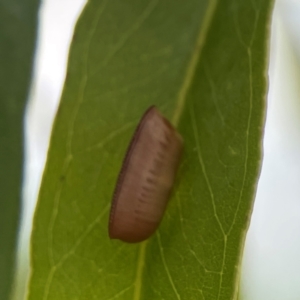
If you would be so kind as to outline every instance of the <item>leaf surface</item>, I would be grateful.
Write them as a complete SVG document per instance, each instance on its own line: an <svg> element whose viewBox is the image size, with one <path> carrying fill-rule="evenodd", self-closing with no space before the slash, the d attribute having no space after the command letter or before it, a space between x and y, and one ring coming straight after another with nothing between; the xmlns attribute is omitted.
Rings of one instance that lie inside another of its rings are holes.
<svg viewBox="0 0 300 300"><path fill-rule="evenodd" d="M18 1L0 0L0 299L3 300L9 299L15 266L15 259L17 240L17 232L20 215L21 199L21 190L23 166L23 152L24 112L30 84L36 34L37 26L37 13L39 1L37 0Z"/></svg>
<svg viewBox="0 0 300 300"><path fill-rule="evenodd" d="M260 0L250 2L238 0L214 1L158 1L104 1L89 1L76 27L70 53L69 62L62 99L56 118L35 217L32 239L32 274L28 300L107 299L237 299L241 257L254 199L261 162L261 144L265 115L266 75L270 18L272 1ZM154 236L144 243L131 245L109 240L107 231L109 208L114 187L128 143L142 113L153 103L177 126L185 141L185 152L172 197L160 228Z"/></svg>

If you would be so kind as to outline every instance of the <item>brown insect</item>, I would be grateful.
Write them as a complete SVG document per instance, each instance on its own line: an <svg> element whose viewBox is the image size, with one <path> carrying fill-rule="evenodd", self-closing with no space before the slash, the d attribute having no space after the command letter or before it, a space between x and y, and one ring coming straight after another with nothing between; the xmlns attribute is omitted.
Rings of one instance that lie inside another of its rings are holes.
<svg viewBox="0 0 300 300"><path fill-rule="evenodd" d="M171 124L168 120L164 118L155 106L151 106L144 114L136 130L129 147L116 185L112 202L109 224L109 235L111 239L119 239L123 241L131 243L140 242L150 237L156 230L163 216L171 191L179 164L183 148L183 142L180 135Z"/></svg>

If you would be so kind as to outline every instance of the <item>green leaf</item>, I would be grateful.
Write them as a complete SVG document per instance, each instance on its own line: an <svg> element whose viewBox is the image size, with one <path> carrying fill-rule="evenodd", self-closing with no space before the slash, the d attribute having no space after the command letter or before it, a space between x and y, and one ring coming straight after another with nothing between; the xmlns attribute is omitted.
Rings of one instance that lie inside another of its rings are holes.
<svg viewBox="0 0 300 300"><path fill-rule="evenodd" d="M270 17L272 0L180 1L100 0L89 1L76 27L70 53L69 64L61 103L56 118L34 221L32 240L32 273L28 299L135 299L237 299L242 251L251 213L261 162L261 142L265 115L266 77ZM110 201L124 154L135 126L145 109L154 103L178 128L185 140L185 152L172 198L163 221L157 233L146 242L134 245L109 240L107 230Z"/></svg>
<svg viewBox="0 0 300 300"><path fill-rule="evenodd" d="M25 106L30 84L35 42L37 26L37 13L39 1L35 0L20 1L0 0L0 299L3 300L9 299L15 266L15 260L18 224L20 216L21 185L22 181L24 148L23 141L23 135L24 129L23 122Z"/></svg>

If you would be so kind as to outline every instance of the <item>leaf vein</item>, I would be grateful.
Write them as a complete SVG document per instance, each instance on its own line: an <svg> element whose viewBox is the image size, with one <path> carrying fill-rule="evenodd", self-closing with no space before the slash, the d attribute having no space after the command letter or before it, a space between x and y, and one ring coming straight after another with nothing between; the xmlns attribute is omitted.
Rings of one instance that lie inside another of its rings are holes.
<svg viewBox="0 0 300 300"><path fill-rule="evenodd" d="M175 294L177 299L180 300L181 300L180 294L178 292L172 278L170 271L168 267L165 259L164 252L162 245L160 235L158 230L157 235L157 236L159 247L160 253L163 264L164 267L171 285Z"/></svg>

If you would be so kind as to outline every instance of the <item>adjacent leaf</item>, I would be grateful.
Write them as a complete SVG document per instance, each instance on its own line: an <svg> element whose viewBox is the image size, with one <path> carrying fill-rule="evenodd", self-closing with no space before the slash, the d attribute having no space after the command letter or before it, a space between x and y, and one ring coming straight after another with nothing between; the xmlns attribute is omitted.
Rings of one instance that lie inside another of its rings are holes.
<svg viewBox="0 0 300 300"><path fill-rule="evenodd" d="M8 299L10 293L14 270L18 222L20 215L20 208L23 156L23 134L24 130L23 123L25 103L28 96L32 67L36 34L38 0L16 1L0 0L0 300Z"/></svg>
<svg viewBox="0 0 300 300"><path fill-rule="evenodd" d="M265 111L267 54L270 16L272 1L258 0L250 2L241 0L211 1L150 0L104 1L89 1L77 25L71 47L69 63L62 100L55 122L35 218L32 240L32 272L29 300L72 299L237 299L240 264L245 236L249 221L261 163L261 144ZM185 140L185 152L174 193L159 231L149 241L135 245L128 245L118 241L110 241L107 234L108 214L112 193L124 154L134 128L145 109L152 104L156 105L175 123Z"/></svg>

